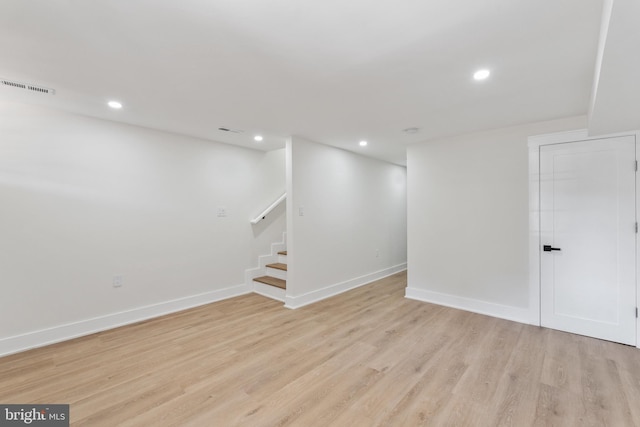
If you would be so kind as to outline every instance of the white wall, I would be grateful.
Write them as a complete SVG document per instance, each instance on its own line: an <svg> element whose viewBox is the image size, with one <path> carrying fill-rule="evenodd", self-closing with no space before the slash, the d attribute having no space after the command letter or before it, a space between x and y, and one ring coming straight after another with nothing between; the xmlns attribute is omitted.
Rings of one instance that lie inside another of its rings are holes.
<svg viewBox="0 0 640 427"><path fill-rule="evenodd" d="M353 153L294 137L288 145L289 167L288 183L289 187L288 212L288 256L287 307L297 307L366 283L405 268L406 260L406 168L361 156ZM304 215L299 215L302 207Z"/></svg>
<svg viewBox="0 0 640 427"><path fill-rule="evenodd" d="M279 220L279 231L253 229L248 220L262 209L265 200L284 189L284 151L272 154L19 104L0 103L0 287L0 354L174 310L246 292L244 270L257 263L254 254L268 251L269 234L280 236L284 226L284 212ZM124 285L116 290L112 285L113 275L124 275ZM227 217L217 217L219 207L226 208ZM281 172L267 172L279 164Z"/></svg>
<svg viewBox="0 0 640 427"><path fill-rule="evenodd" d="M636 0L606 0L604 4L600 40L589 113L589 136L595 136L628 131L634 131L640 128L640 114L638 114L638 100L640 96L640 87L637 83L637 77L640 73L640 56L635 53L640 45L640 26L638 26L638 16L640 16L640 3Z"/></svg>
<svg viewBox="0 0 640 427"><path fill-rule="evenodd" d="M408 191L408 297L437 303L529 323L532 319L529 305L528 234L528 157L527 138L532 135L586 127L584 116L435 140L410 146L407 151Z"/></svg>

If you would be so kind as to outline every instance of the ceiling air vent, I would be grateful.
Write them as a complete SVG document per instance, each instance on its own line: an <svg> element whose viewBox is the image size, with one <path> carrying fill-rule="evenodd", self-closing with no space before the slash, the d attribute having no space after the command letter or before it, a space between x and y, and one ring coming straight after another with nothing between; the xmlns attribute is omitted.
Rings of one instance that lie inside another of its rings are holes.
<svg viewBox="0 0 640 427"><path fill-rule="evenodd" d="M31 84L29 84L13 81L6 79L0 79L1 85L30 91L45 94L51 94L51 95L55 94L55 90L53 89Z"/></svg>
<svg viewBox="0 0 640 427"><path fill-rule="evenodd" d="M226 132L229 132L239 134L245 132L242 130L238 129L234 129L223 127L219 127L218 130Z"/></svg>

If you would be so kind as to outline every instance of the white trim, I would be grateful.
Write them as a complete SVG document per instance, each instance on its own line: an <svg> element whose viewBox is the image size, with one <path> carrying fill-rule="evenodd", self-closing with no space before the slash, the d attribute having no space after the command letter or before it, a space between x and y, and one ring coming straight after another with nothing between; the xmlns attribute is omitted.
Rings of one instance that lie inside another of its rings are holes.
<svg viewBox="0 0 640 427"><path fill-rule="evenodd" d="M541 325L540 312L540 260L539 193L540 177L539 173L540 163L540 147L546 145L629 136L634 136L636 143L636 162L638 158L638 144L640 140L640 131L621 132L613 134L589 136L587 129L532 136L528 138L529 155L529 267L530 310L536 325ZM638 279L638 270L640 266L640 240L636 234L636 306L640 308L640 285ZM640 198L638 194L640 187L639 174L636 174L636 221L640 210ZM636 347L640 349L640 318L636 318Z"/></svg>
<svg viewBox="0 0 640 427"><path fill-rule="evenodd" d="M589 139L589 137L587 129L576 130L531 136L528 139L528 145L530 149L533 148L537 150L541 145L545 145L563 143L581 141Z"/></svg>
<svg viewBox="0 0 640 427"><path fill-rule="evenodd" d="M531 314L529 309L503 305L474 299L420 289L407 287L405 293L406 298L453 308L495 317L526 324L536 325L535 320L531 318Z"/></svg>
<svg viewBox="0 0 640 427"><path fill-rule="evenodd" d="M0 340L0 357L80 337L134 323L169 314L250 293L252 291L244 284L186 297L93 318L6 338Z"/></svg>
<svg viewBox="0 0 640 427"><path fill-rule="evenodd" d="M636 131L622 132L603 135L589 135L588 130L584 129L577 130L530 136L528 139L528 146L531 148L538 148L543 145L547 145L565 143L584 141L622 137L625 136L635 136L637 140L640 135L640 131Z"/></svg>
<svg viewBox="0 0 640 427"><path fill-rule="evenodd" d="M540 208L539 195L540 169L539 149L540 145L532 144L531 137L529 141L529 245L529 308L531 313L531 317L537 326L541 326L540 279Z"/></svg>
<svg viewBox="0 0 640 427"><path fill-rule="evenodd" d="M293 296L287 295L285 301L285 308L296 309L342 293L347 291L367 284L407 269L407 264L404 263L381 270L339 283L335 284L298 296Z"/></svg>
<svg viewBox="0 0 640 427"><path fill-rule="evenodd" d="M295 254L294 237L295 233L294 220L294 200L293 169L293 138L289 137L286 142L285 151L286 187L287 198L286 205L286 227L287 233L285 242L287 253L287 281L285 294L287 295L295 289ZM287 300L285 296L285 302Z"/></svg>
<svg viewBox="0 0 640 427"><path fill-rule="evenodd" d="M640 257L640 243L639 234L636 232L636 310L640 309L640 286L639 279ZM636 178L635 186L636 192L636 224L640 220L638 217L640 210L640 199L639 195L640 187L640 171L636 171ZM640 348L640 318L636 317L636 348ZM640 131L635 133L636 151L636 164L638 164L639 156L638 148L640 141Z"/></svg>

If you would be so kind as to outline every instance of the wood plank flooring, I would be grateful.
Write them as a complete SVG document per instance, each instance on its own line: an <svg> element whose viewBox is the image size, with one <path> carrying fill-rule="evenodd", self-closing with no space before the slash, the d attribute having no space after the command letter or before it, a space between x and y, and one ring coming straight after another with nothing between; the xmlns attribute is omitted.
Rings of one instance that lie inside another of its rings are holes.
<svg viewBox="0 0 640 427"><path fill-rule="evenodd" d="M248 295L0 359L0 403L70 403L73 426L428 426L640 426L640 349L404 299L406 275L401 273L299 310L284 309L281 303L256 295Z"/></svg>

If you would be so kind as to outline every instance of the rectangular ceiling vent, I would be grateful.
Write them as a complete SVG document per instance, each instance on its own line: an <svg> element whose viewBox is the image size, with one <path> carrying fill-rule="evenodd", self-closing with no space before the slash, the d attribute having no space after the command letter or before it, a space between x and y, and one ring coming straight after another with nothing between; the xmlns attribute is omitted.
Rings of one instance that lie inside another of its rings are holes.
<svg viewBox="0 0 640 427"><path fill-rule="evenodd" d="M30 91L45 94L51 94L51 95L55 94L55 90L50 88L46 88L46 87L18 82L6 79L0 79L0 83L4 86L6 86Z"/></svg>
<svg viewBox="0 0 640 427"><path fill-rule="evenodd" d="M218 130L226 132L229 132L239 134L244 132L244 131L239 129L235 129L223 127L219 127Z"/></svg>

